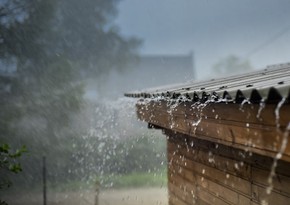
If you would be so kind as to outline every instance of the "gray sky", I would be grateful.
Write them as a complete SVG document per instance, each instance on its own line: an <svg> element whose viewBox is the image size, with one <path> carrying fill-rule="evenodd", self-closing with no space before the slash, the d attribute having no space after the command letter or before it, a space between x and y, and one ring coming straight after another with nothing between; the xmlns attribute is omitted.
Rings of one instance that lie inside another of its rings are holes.
<svg viewBox="0 0 290 205"><path fill-rule="evenodd" d="M290 0L180 0L123 0L119 5L119 15L116 20L122 34L126 36L137 36L144 40L143 45L140 50L142 54L186 54L193 50L195 54L195 62L198 78L209 78L211 66L216 63L220 59L232 54L245 58L254 50L260 46L262 47L248 57L254 68L259 68L271 64L290 62Z"/></svg>

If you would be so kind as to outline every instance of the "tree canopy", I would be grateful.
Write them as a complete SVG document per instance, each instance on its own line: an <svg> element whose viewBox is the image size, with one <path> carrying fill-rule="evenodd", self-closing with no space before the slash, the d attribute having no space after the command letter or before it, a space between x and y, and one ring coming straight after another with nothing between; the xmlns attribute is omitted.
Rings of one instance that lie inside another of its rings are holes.
<svg viewBox="0 0 290 205"><path fill-rule="evenodd" d="M136 57L136 51L140 41L134 38L126 38L120 35L118 27L114 25L113 20L117 13L116 5L119 0L38 0L2 0L0 4L0 111L0 141L8 141L17 144L22 143L27 145L27 149L39 154L51 153L51 147L46 146L49 144L56 148L64 129L69 123L71 119L71 114L77 112L82 108L84 89L82 80L88 77L99 77L113 69L121 70L126 68L126 64Z"/></svg>
<svg viewBox="0 0 290 205"><path fill-rule="evenodd" d="M0 23L1 33L0 49L1 57L7 58L13 56L17 58L17 62L21 63L28 60L46 64L47 57L55 57L55 55L64 57L73 63L79 69L87 71L91 74L98 75L111 69L121 69L130 58L134 57L139 40L132 38L125 38L120 35L117 28L113 23L113 18L116 14L116 4L119 0L86 0L82 1L74 0L69 1L61 0L60 1L54 0L47 1L43 0L12 0L10 1L3 1L0 9L1 25Z"/></svg>
<svg viewBox="0 0 290 205"><path fill-rule="evenodd" d="M69 111L77 110L81 104L82 88L78 83L83 78L102 75L112 69L123 69L128 61L134 57L139 41L133 38L125 38L120 35L117 28L113 23L113 18L116 14L116 4L119 0L83 0L85 1L73 0L69 1L63 0L52 0L48 1L44 0L5 0L0 2L0 62L7 62L2 64L2 70L16 70L17 78L13 84L14 91L13 95L19 95L22 104L26 106L25 113L30 113L44 115L46 119L51 119L59 125L67 121ZM46 112L51 109L55 112Z"/></svg>

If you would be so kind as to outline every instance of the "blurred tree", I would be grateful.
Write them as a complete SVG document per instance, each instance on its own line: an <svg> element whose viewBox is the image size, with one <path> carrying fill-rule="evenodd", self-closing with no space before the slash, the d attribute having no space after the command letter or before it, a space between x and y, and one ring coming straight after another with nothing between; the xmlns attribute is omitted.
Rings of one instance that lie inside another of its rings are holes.
<svg viewBox="0 0 290 205"><path fill-rule="evenodd" d="M7 133L12 130L11 123L18 119L19 132L8 135L1 134L0 138L19 144L27 144L32 155L36 153L55 155L61 156L59 152L52 151L58 150L59 142L64 142L59 138L64 135L62 129L70 123L71 113L76 112L80 109L83 101L83 86L82 79L89 77L96 77L109 72L112 69L122 70L127 62L135 58L135 54L139 41L133 38L125 38L120 35L117 28L113 24L113 18L116 14L116 4L119 0L86 0L82 1L76 0L1 0L0 5L0 59L1 71L15 75L9 84L11 88L4 94L0 94L0 98L5 98L1 104L1 116L6 115L5 122L0 123L0 130L5 129ZM4 78L0 78L0 84L8 85ZM13 131L18 126L13 124ZM32 171L32 166L26 167Z"/></svg>
<svg viewBox="0 0 290 205"><path fill-rule="evenodd" d="M217 63L213 66L213 71L218 75L223 75L234 74L238 73L245 72L249 71L253 69L249 61L247 60L243 60L238 57L234 55L231 55L227 57L223 59L222 59Z"/></svg>
<svg viewBox="0 0 290 205"><path fill-rule="evenodd" d="M15 80L13 75L5 73L2 73L0 69L0 106L1 110L0 115L0 142L2 138L2 136L6 136L8 138L14 135L15 133L14 129L11 127L11 123L16 120L20 115L20 109L14 103L14 96L10 94L12 93L11 88L12 87Z"/></svg>
<svg viewBox="0 0 290 205"><path fill-rule="evenodd" d="M66 124L69 118L70 111L75 111L80 107L82 93L81 86L75 83L76 77L75 69L69 60L62 55L58 55L51 49L50 42L47 36L56 33L50 26L51 20L55 14L56 4L57 1L15 1L2 1L2 11L7 10L6 15L2 13L1 24L1 36L2 40L0 46L1 58L10 63L4 64L7 66L6 71L9 71L10 67L16 67L15 72L16 77L13 83L13 87L9 95L13 98L12 103L21 107L23 116L34 118L42 118L46 126L47 130L41 134L45 136L55 137L56 131Z"/></svg>
<svg viewBox="0 0 290 205"><path fill-rule="evenodd" d="M113 23L113 18L117 14L116 3L121 0L82 0L84 1L75 0L67 1L63 0L58 2L57 14L54 19L53 24L54 29L58 31L58 35L54 36L53 42L56 42L58 52L63 53L79 67L83 69L81 74L86 77L93 75L94 76L107 72L111 69L115 69L120 70L125 68L126 63L136 56L136 49L141 41L135 38L125 38L120 35L117 27Z"/></svg>

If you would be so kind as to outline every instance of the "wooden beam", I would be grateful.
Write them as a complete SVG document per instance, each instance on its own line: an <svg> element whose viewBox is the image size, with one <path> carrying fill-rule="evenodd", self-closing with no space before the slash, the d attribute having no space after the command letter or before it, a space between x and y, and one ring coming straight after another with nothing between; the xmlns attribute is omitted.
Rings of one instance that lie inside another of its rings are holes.
<svg viewBox="0 0 290 205"><path fill-rule="evenodd" d="M193 137L241 149L246 151L272 157L276 157L277 153L283 150L282 157L283 160L290 161L290 143L287 143L289 133L286 129L290 121L290 104L284 104L278 107L278 105L268 104L263 107L256 104L246 104L242 105L236 104L216 103L202 104L187 102L150 101L145 103L141 101L136 105L138 118L149 123L162 128L167 129ZM287 144L284 150L280 149L284 141Z"/></svg>

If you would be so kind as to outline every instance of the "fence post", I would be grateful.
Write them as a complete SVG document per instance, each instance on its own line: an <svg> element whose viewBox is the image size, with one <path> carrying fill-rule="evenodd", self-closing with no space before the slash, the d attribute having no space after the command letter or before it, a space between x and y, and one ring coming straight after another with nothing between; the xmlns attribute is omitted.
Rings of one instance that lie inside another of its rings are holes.
<svg viewBox="0 0 290 205"><path fill-rule="evenodd" d="M44 205L48 204L45 202L47 202L46 193L46 158L47 157L43 156L43 161L42 159L43 163L43 168L42 166L43 170L42 168L43 174L42 172L43 176L43 205Z"/></svg>
<svg viewBox="0 0 290 205"><path fill-rule="evenodd" d="M99 196L100 188L100 184L98 179L96 179L95 186L95 204L93 205L99 205Z"/></svg>

